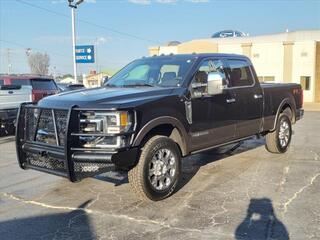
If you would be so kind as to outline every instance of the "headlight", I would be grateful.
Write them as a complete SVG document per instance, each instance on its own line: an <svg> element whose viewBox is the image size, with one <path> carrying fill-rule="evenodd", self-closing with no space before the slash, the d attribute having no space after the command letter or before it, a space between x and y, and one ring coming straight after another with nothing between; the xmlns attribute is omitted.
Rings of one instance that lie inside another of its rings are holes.
<svg viewBox="0 0 320 240"><path fill-rule="evenodd" d="M81 137L80 140L82 141L83 145L83 147L88 148L120 148L127 147L129 143L129 137L127 136L114 136L110 137Z"/></svg>
<svg viewBox="0 0 320 240"><path fill-rule="evenodd" d="M132 114L126 111L121 111L117 112L85 112L81 114L80 123L80 131L84 133L96 133L117 134L126 132L132 128L133 124L133 119Z"/></svg>
<svg viewBox="0 0 320 240"><path fill-rule="evenodd" d="M86 134L85 136L81 136L79 140L84 148L119 148L128 146L131 137L130 135L110 136L103 136L103 134L120 134L125 133L133 129L133 113L125 111L109 112L97 112L89 111L87 112L82 112L80 116L80 133ZM91 136L87 134L89 134L94 134Z"/></svg>

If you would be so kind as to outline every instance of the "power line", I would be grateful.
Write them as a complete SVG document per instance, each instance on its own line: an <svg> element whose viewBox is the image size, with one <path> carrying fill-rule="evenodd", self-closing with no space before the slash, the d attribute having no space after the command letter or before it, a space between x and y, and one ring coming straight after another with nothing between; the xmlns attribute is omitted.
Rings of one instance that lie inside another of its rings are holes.
<svg viewBox="0 0 320 240"><path fill-rule="evenodd" d="M150 43L159 44L158 42L145 38L129 33L121 31L105 26L91 22L86 20L80 19L78 17L78 21L86 24L89 25L99 28L122 35L133 38L138 40L145 41ZM22 0L15 0L18 2L29 6L35 8L37 8L55 15L61 16L65 18L69 18L69 16L65 14L54 11L40 6L36 5L32 3L26 2Z"/></svg>
<svg viewBox="0 0 320 240"><path fill-rule="evenodd" d="M4 39L0 39L0 42L2 42L13 45L26 49L27 49L31 47L29 46L24 45L20 43L6 40ZM102 66L108 64L122 64L120 65L126 64L129 62L127 61L112 61L106 60L104 64L102 64ZM70 59L72 56L73 55L69 55L69 56L54 52L50 51L50 54ZM32 49L39 51L45 51L47 50L36 48L30 48ZM71 66L71 64L63 64L66 65ZM10 49L10 53L12 53L12 49ZM7 53L7 50L4 52Z"/></svg>
<svg viewBox="0 0 320 240"><path fill-rule="evenodd" d="M31 46L28 46L28 47L20 43L15 42L2 39L0 39L0 41L6 43L14 45L20 47L24 48L28 48ZM66 58L70 58L72 57L71 55L69 56L58 53L52 52L50 51L51 54L56 55L61 57L61 56ZM37 48L31 48L39 51L44 51L44 50Z"/></svg>

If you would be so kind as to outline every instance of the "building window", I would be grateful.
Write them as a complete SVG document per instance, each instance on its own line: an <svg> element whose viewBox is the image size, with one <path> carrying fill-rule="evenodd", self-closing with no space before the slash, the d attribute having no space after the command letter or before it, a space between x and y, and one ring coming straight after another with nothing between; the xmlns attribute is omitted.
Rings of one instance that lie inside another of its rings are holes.
<svg viewBox="0 0 320 240"><path fill-rule="evenodd" d="M275 77L273 76L259 76L258 78L259 82L274 82L275 81Z"/></svg>
<svg viewBox="0 0 320 240"><path fill-rule="evenodd" d="M300 83L302 87L303 90L310 90L310 78L312 77L308 76L301 76L300 79Z"/></svg>
<svg viewBox="0 0 320 240"><path fill-rule="evenodd" d="M301 57L307 57L308 55L308 53L306 52L301 52Z"/></svg>
<svg viewBox="0 0 320 240"><path fill-rule="evenodd" d="M265 82L274 82L275 81L275 77L273 76L265 76L264 79Z"/></svg>

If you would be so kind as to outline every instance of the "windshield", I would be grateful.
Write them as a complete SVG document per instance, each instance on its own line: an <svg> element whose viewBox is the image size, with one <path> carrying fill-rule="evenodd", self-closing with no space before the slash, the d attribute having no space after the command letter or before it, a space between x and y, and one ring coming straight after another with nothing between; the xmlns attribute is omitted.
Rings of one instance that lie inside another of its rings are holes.
<svg viewBox="0 0 320 240"><path fill-rule="evenodd" d="M151 58L142 59L134 61L125 67L112 77L106 84L106 86L126 87L127 86L148 86L171 87L176 87L181 86L189 69L194 61L194 59L167 57L169 58L159 58L155 57Z"/></svg>

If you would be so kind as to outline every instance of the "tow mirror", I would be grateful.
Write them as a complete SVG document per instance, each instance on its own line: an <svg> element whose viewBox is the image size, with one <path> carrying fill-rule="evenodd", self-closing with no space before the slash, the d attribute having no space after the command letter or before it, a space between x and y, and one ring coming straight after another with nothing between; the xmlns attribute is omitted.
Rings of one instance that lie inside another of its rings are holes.
<svg viewBox="0 0 320 240"><path fill-rule="evenodd" d="M225 88L224 81L225 83L225 77L223 73L216 71L218 72L210 72L208 75L207 81L208 87L208 94L211 95L215 95L223 93L223 91Z"/></svg>

